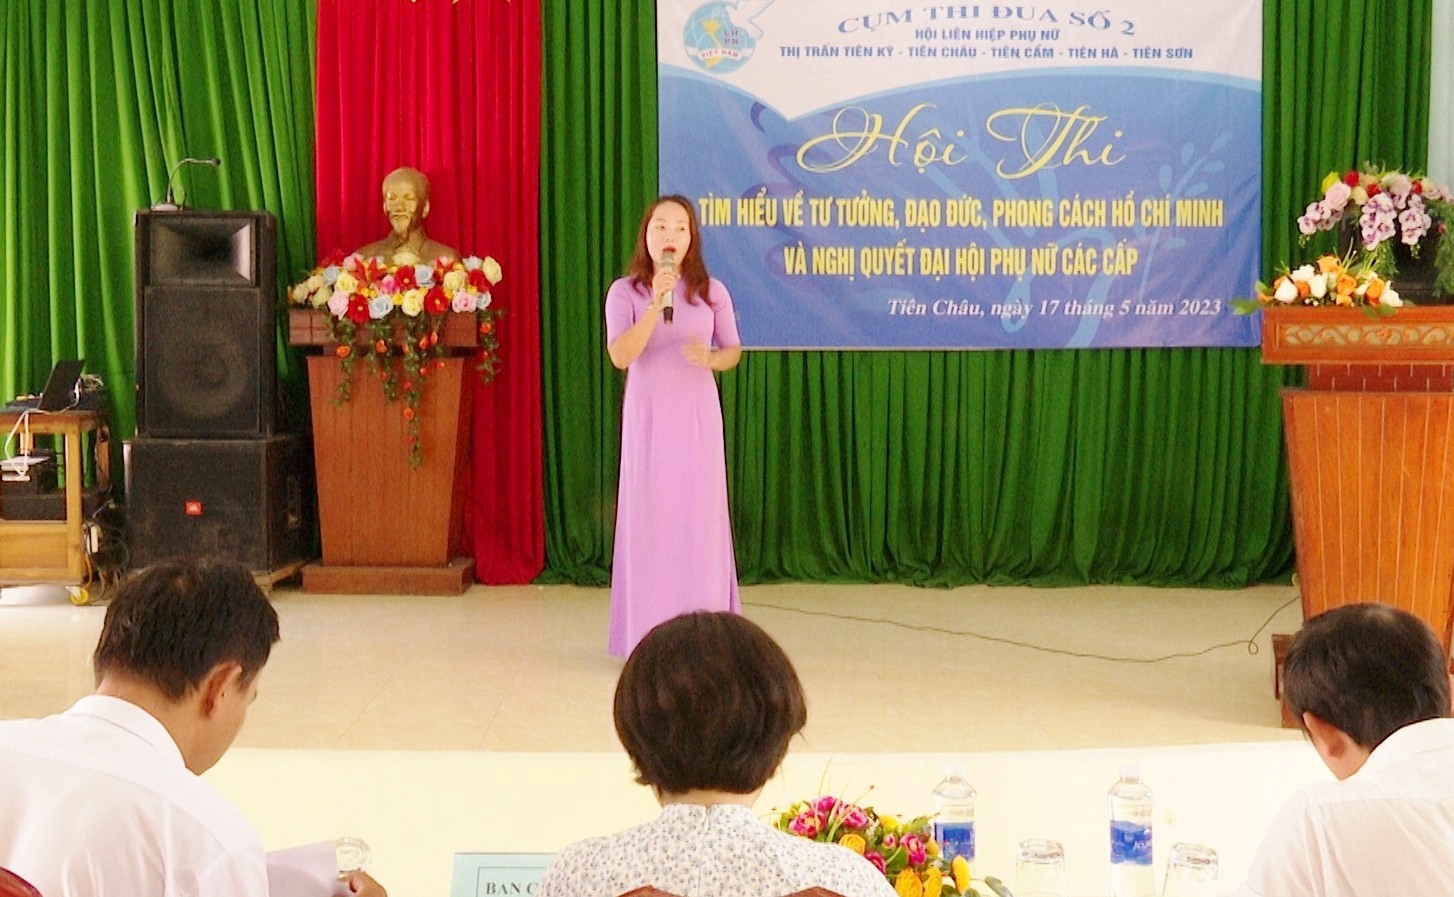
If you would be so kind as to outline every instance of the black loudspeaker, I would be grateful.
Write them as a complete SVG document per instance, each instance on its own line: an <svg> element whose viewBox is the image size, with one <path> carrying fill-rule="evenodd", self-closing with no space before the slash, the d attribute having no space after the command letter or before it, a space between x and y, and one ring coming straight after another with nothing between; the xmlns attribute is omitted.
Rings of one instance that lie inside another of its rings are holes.
<svg viewBox="0 0 1454 897"><path fill-rule="evenodd" d="M125 442L125 464L128 517L128 542L132 565L139 567L168 557L218 556L239 562L255 572L273 571L316 556L316 510L311 451L307 438L299 434L247 440L214 440L137 439Z"/></svg>
<svg viewBox="0 0 1454 897"><path fill-rule="evenodd" d="M274 431L276 396L276 224L268 212L143 211L137 212L135 226L136 312L135 316L136 424L138 437L233 438L268 436Z"/></svg>

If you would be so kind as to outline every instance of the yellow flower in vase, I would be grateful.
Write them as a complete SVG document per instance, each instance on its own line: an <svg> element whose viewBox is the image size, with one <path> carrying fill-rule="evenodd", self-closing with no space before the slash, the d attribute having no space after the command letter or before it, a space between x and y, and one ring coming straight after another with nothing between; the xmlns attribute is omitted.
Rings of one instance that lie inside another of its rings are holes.
<svg viewBox="0 0 1454 897"><path fill-rule="evenodd" d="M904 868L898 875L894 883L894 890L901 897L923 897L923 885L917 872L911 868Z"/></svg>
<svg viewBox="0 0 1454 897"><path fill-rule="evenodd" d="M466 272L460 269L454 269L445 274L443 281L443 285L446 291L452 294L464 290L468 283L468 278Z"/></svg>
<svg viewBox="0 0 1454 897"><path fill-rule="evenodd" d="M943 874L938 868L930 867L925 873L923 883L923 897L941 897L943 890Z"/></svg>
<svg viewBox="0 0 1454 897"><path fill-rule="evenodd" d="M956 856L951 863L951 872L957 888L963 893L968 891L972 876L972 872L969 862L962 856Z"/></svg>

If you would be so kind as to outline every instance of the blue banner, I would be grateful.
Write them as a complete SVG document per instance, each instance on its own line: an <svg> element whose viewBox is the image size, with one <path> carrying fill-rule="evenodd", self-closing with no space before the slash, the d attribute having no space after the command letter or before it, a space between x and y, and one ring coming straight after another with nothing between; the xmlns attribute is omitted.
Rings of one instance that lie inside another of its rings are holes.
<svg viewBox="0 0 1454 897"><path fill-rule="evenodd" d="M695 202L708 268L732 290L744 345L753 348L985 348L1256 345L1256 319L1233 315L1228 299L1249 295L1260 271L1260 1L1235 0L1194 11L1134 0L1111 12L1080 12L1073 7L972 4L884 10L850 0L658 0L661 172L662 192L683 194Z"/></svg>

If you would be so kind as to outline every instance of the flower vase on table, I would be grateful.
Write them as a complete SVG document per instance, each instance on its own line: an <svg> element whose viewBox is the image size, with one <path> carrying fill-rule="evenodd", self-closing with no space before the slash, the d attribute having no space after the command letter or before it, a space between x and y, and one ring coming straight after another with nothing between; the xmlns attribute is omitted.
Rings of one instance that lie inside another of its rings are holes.
<svg viewBox="0 0 1454 897"><path fill-rule="evenodd" d="M771 822L775 828L814 841L838 844L861 855L884 875L900 897L981 897L981 892L974 887L970 864L962 857L945 858L932 836L929 816L923 816L905 820L829 794L810 800L799 801L779 812L775 810ZM998 893L1003 886L997 879L984 878L988 893Z"/></svg>
<svg viewBox="0 0 1454 897"><path fill-rule="evenodd" d="M1454 245L1443 238L1454 215L1449 187L1421 175L1383 169L1367 164L1356 170L1329 173L1322 182L1323 196L1308 205L1297 223L1304 244L1318 232L1337 230L1340 251L1361 266L1365 265L1382 276L1399 278L1404 296L1421 302L1449 302L1454 291Z"/></svg>

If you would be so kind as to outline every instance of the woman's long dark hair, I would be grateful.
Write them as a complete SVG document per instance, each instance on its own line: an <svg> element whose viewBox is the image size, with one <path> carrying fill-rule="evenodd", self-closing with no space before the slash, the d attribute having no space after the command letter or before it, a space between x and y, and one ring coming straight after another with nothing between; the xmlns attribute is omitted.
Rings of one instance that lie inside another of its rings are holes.
<svg viewBox="0 0 1454 897"><path fill-rule="evenodd" d="M670 202L679 205L686 211L688 219L690 243L685 254L677 262L678 275L687 285L688 301L697 305L697 296L711 306L709 291L709 276L702 257L700 232L697 219L691 201L682 195L666 195L660 197L647 208L638 227L638 235L631 261L625 275L631 278L636 286L650 289L655 267L647 249L646 235L648 226L655 212L662 204Z"/></svg>

